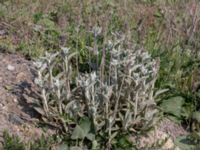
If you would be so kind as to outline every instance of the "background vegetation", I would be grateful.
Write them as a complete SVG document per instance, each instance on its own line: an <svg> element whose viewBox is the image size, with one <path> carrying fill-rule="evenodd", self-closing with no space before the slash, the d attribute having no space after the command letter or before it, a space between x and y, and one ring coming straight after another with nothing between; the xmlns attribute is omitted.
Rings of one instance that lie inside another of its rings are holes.
<svg viewBox="0 0 200 150"><path fill-rule="evenodd" d="M159 62L159 71L155 85L154 93L157 105L163 114L179 124L184 124L187 130L191 132L194 138L199 142L200 120L200 60L199 45L200 37L200 2L197 0L125 0L87 0L83 1L75 0L33 0L29 1L25 0L0 0L0 50L8 52L19 52L29 59L34 60L44 55L45 51L51 52L60 51L61 47L69 47L71 52L78 52L79 54L75 65L81 73L87 72L91 72L91 66L97 60L93 55L94 51L100 51L104 49L109 40L113 40L113 33L118 33L118 35L124 35L124 42L123 46L128 49L135 45L140 48L147 50L151 57ZM99 58L103 58L100 53ZM126 141L122 141L131 146Z"/></svg>

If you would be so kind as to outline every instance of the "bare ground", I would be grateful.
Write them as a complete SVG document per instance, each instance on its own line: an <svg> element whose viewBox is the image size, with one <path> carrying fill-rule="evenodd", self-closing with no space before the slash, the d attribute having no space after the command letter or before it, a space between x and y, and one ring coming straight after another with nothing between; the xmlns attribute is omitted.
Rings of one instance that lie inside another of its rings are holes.
<svg viewBox="0 0 200 150"><path fill-rule="evenodd" d="M8 54L0 52L0 143L4 139L2 138L4 130L7 130L10 134L20 136L21 140L26 141L35 139L39 138L43 134L49 134L53 132L50 130L44 133L43 129L39 127L37 123L38 121L38 117L37 113L33 110L23 97L23 94L30 92L36 88L33 83L34 75L32 69L32 63L21 56L17 54Z"/></svg>

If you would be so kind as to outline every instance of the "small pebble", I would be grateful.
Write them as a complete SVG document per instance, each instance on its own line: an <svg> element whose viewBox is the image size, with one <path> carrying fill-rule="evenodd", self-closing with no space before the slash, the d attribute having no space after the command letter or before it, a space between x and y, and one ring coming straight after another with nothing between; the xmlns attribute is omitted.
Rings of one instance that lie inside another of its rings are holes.
<svg viewBox="0 0 200 150"><path fill-rule="evenodd" d="M17 99L15 98L12 100L16 103L17 103Z"/></svg>
<svg viewBox="0 0 200 150"><path fill-rule="evenodd" d="M9 71L14 71L15 69L15 67L11 65L8 65L7 68Z"/></svg>

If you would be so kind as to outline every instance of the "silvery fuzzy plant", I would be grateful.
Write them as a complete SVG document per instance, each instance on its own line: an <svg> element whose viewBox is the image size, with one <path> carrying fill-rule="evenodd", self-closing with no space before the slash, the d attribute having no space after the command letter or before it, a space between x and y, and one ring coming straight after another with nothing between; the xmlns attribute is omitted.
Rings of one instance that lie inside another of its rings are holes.
<svg viewBox="0 0 200 150"><path fill-rule="evenodd" d="M117 133L114 131L121 129L125 131L139 131L147 129L153 125L157 120L156 115L157 111L155 107L155 103L153 95L153 91L156 78L159 67L158 62L152 59L148 53L142 49L137 49L136 47L132 47L132 49L127 49L123 48L124 37L120 39L116 39L115 42L109 42L108 46L110 58L105 65L107 72L102 73L100 68L98 71L89 73L88 75L81 76L77 79L79 84L78 86L81 86L84 94L84 99L86 106L86 111L91 118L95 127L97 131L105 128L108 133L110 141ZM101 76L103 73L104 79L102 80Z"/></svg>
<svg viewBox="0 0 200 150"><path fill-rule="evenodd" d="M153 93L154 86L159 67L158 62L152 59L148 53L142 49L138 49L135 45L130 49L125 48L125 42L124 37L114 35L115 39L107 43L105 47L106 53L109 57L105 59L103 57L99 68L89 73L76 73L78 74L75 78L74 84L72 87L72 82L74 77L71 60L77 53L71 52L69 48L61 48L61 51L53 54L46 53L45 57L41 58L36 64L38 73L38 76L35 81L41 90L40 95L42 103L41 102L44 113L39 112L48 118L59 118L61 125L63 125L66 132L73 135L73 139L79 139L78 135L69 130L71 121L77 123L80 118L86 117L90 118L91 123L95 133L96 134L103 132L108 133L108 144L110 144L112 140L118 133L118 131L129 131L136 132L148 129L153 126L157 119L156 115L157 111L154 100ZM63 120L62 116L67 116L72 121ZM56 70L57 68L57 73L52 73Z"/></svg>
<svg viewBox="0 0 200 150"><path fill-rule="evenodd" d="M69 48L66 48L62 47L60 52L52 53L53 54L49 53L46 52L44 57L41 57L38 61L34 63L37 70L37 74L38 74L37 78L35 79L35 83L39 86L40 90L40 94L41 102L43 110L39 109L36 107L37 111L39 110L44 115L49 117L50 116L58 116L63 114L64 105L63 104L64 102L68 102L71 96L71 90L70 85L72 69L70 61L77 54L75 53L71 53ZM57 73L52 73L55 72L55 69Z"/></svg>

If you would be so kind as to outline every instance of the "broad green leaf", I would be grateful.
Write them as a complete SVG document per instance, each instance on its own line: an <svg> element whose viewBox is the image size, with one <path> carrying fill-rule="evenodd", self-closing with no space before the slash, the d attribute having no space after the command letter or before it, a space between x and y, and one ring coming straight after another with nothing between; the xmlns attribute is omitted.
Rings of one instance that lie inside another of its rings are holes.
<svg viewBox="0 0 200 150"><path fill-rule="evenodd" d="M180 96L175 96L177 97L173 97L166 100L163 100L163 101L160 106L163 110L164 112L175 116L179 118L181 117L181 114L182 106L184 103L184 98Z"/></svg>
<svg viewBox="0 0 200 150"><path fill-rule="evenodd" d="M175 140L175 145L176 145L182 150L190 150L195 148L195 144L194 146L189 139L185 136L181 136L176 139Z"/></svg>
<svg viewBox="0 0 200 150"><path fill-rule="evenodd" d="M182 110L181 116L185 117L186 118L190 118L192 114L192 111L194 108L193 109L191 104L185 104Z"/></svg>
<svg viewBox="0 0 200 150"><path fill-rule="evenodd" d="M91 141L94 141L95 139L95 135L91 133L90 133L86 135L87 139Z"/></svg>
<svg viewBox="0 0 200 150"><path fill-rule="evenodd" d="M78 125L77 124L72 134L71 138L75 140L78 139L84 139L87 134L85 134L84 130Z"/></svg>
<svg viewBox="0 0 200 150"><path fill-rule="evenodd" d="M87 135L89 132L91 128L91 120L90 122L89 118L86 117L84 118L80 121L80 126L82 130L83 130L85 135Z"/></svg>
<svg viewBox="0 0 200 150"><path fill-rule="evenodd" d="M193 113L192 118L199 123L200 123L200 112L197 111Z"/></svg>
<svg viewBox="0 0 200 150"><path fill-rule="evenodd" d="M71 138L74 139L84 139L88 134L91 128L91 124L90 120L86 117L84 118L80 121L80 125L76 125L76 126L72 134Z"/></svg>

